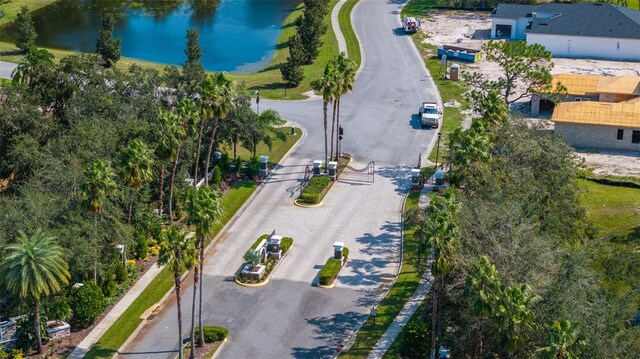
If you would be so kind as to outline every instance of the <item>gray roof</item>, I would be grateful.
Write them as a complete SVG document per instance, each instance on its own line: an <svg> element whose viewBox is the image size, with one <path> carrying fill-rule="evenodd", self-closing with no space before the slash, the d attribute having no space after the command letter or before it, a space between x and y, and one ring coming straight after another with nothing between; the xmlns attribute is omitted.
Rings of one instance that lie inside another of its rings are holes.
<svg viewBox="0 0 640 359"><path fill-rule="evenodd" d="M549 4L529 5L500 4L492 13L492 17L517 19L518 18L528 17L532 20L525 30L525 33L604 37L640 39L640 11L605 3L591 3L573 4L551 3ZM555 13L558 14L547 19L535 18L531 13Z"/></svg>

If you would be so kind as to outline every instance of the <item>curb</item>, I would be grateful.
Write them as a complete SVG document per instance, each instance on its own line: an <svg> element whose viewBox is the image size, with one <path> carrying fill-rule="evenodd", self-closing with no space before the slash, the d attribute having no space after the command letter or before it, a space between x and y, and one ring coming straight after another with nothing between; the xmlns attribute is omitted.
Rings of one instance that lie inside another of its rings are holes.
<svg viewBox="0 0 640 359"><path fill-rule="evenodd" d="M222 349L225 345L226 344L229 337L229 336L226 337L218 347L211 357L210 359L216 359L221 351Z"/></svg>
<svg viewBox="0 0 640 359"><path fill-rule="evenodd" d="M335 287L340 277L341 273L346 266L349 260L349 257L347 257L344 263L340 269L336 277L331 284L327 285L322 285L319 283L317 283L317 286L324 289L330 289Z"/></svg>
<svg viewBox="0 0 640 359"><path fill-rule="evenodd" d="M298 200L300 199L296 199L295 201L294 199L294 204L299 207L304 208L316 208L322 206L324 201L319 202L321 203L315 204L306 204L300 201Z"/></svg>

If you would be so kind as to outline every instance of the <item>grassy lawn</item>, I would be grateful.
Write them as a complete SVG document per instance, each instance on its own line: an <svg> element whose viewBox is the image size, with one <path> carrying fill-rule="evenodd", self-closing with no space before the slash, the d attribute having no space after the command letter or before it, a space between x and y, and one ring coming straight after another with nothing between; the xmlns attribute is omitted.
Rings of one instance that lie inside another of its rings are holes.
<svg viewBox="0 0 640 359"><path fill-rule="evenodd" d="M286 140L284 141L278 138L274 135L271 136L273 141L271 150L267 145L261 142L257 147L256 155L258 156L269 153L269 163L278 163L286 153L302 136L302 131L297 127L295 135L291 135L291 127L281 127L282 132L286 134ZM240 146L237 147L237 156L243 159L249 159L252 155L251 151ZM231 146L226 146L221 149L228 154L231 159L233 155L233 150Z"/></svg>
<svg viewBox="0 0 640 359"><path fill-rule="evenodd" d="M173 288L173 279L171 271L165 268L159 274L123 314L100 339L92 349L87 353L86 358L111 358L114 354L139 325L142 321L141 316L146 310L161 300L166 293ZM255 190L257 186L252 182L245 181L237 183L222 196L222 205L224 212L219 224L214 227L212 238L216 236L225 224L229 222L244 203ZM287 141L274 141L272 152L266 151L270 156L271 162L279 162L284 155L297 141L301 135L301 131L297 130L295 136L289 136ZM247 151L239 146L239 150Z"/></svg>
<svg viewBox="0 0 640 359"><path fill-rule="evenodd" d="M586 190L581 199L582 204L586 209L588 219L592 221L599 231L598 235L601 239L592 249L592 265L602 276L602 286L619 298L629 303L630 311L637 311L640 307L640 267L636 264L640 263L640 189L618 187L600 184L585 180L578 180L579 186Z"/></svg>
<svg viewBox="0 0 640 359"><path fill-rule="evenodd" d="M361 57L360 46L358 41L356 35L351 26L351 12L359 0L347 0L341 9L339 15L339 24L342 31L344 35L346 42L348 53L349 58L355 62L357 67L359 67L361 63Z"/></svg>
<svg viewBox="0 0 640 359"><path fill-rule="evenodd" d="M287 39L296 32L294 23L296 18L303 13L303 3L301 3L285 18L279 38L276 43L276 53L266 68L256 73L248 74L228 74L234 80L246 83L248 90L254 91L259 89L263 98L285 99L285 88L278 65L286 60L288 56ZM305 79L297 88L287 89L286 99L302 99L307 98L302 93L311 90L310 84L313 79L320 77L328 61L338 54L338 45L331 24L331 10L338 0L331 0L328 13L324 19L327 25L327 32L322 38L322 46L318 59L312 64L304 67ZM361 58L360 49L354 32L351 26L350 13L358 0L348 0L339 13L339 22L346 39L349 54L359 68ZM19 63L24 56L11 43L0 42L0 60ZM145 68L151 68L161 71L168 65L122 57L116 67L125 70L132 64L136 64ZM68 50L46 48L58 59L76 53ZM56 0L33 0L33 9L39 8ZM5 22L14 18L9 16L4 17ZM14 0L11 4L19 2Z"/></svg>
<svg viewBox="0 0 640 359"><path fill-rule="evenodd" d="M599 230L599 236L605 238L616 238L620 239L635 235L639 237L638 232L640 229L640 189L611 186L599 184L591 181L583 180L578 180L579 185L587 191L582 198L582 203L586 208L588 217Z"/></svg>
<svg viewBox="0 0 640 359"><path fill-rule="evenodd" d="M372 318L369 318L357 333L356 339L353 345L349 351L340 354L339 358L366 358L370 351L398 314L417 287L420 281L424 268L422 265L418 264L418 244L413 235L413 229L405 227L404 238L404 260L399 274L395 282L390 290L385 297L377 307L377 316L375 326ZM405 213L413 208L418 207L419 196L419 192L411 192L408 196L405 208ZM424 257L421 262L424 263Z"/></svg>
<svg viewBox="0 0 640 359"><path fill-rule="evenodd" d="M58 0L12 0L7 3L0 6L0 10L3 10L5 12L5 16L0 20L0 25L7 23L14 20L22 7L25 6L31 11L34 11L38 9L46 6Z"/></svg>

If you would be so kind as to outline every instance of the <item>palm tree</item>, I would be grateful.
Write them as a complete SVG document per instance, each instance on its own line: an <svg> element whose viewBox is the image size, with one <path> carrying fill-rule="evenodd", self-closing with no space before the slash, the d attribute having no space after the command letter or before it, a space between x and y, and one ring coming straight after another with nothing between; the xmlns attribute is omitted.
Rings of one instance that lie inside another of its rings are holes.
<svg viewBox="0 0 640 359"><path fill-rule="evenodd" d="M337 99L337 127L340 128L340 112L341 96L352 91L355 83L356 74L356 70L355 63L351 60L346 57L344 53L340 53L337 58L337 63L338 71L340 74L341 83L340 84L340 93ZM337 147L336 161L338 160L339 152L339 136L336 136L336 149Z"/></svg>
<svg viewBox="0 0 640 359"><path fill-rule="evenodd" d="M183 359L183 349L182 345L183 341L181 301L181 274L197 265L198 259L195 242L187 238L187 233L180 230L180 228L171 223L170 228L162 232L161 236L160 249L158 260L158 265L168 265L174 276L175 289L177 304L178 330L179 344L178 350L180 359Z"/></svg>
<svg viewBox="0 0 640 359"><path fill-rule="evenodd" d="M449 273L453 268L453 257L458 237L458 227L455 220L455 215L459 208L459 204L456 202L454 193L450 191L443 196L435 196L427 210L428 212L426 222L426 226L429 230L429 242L433 255L433 262L431 267L431 271L434 278L433 287L432 335L431 357L436 359L437 338L436 334L439 330L438 325L441 304L439 302L441 289L444 285L443 280L445 275Z"/></svg>
<svg viewBox="0 0 640 359"><path fill-rule="evenodd" d="M96 158L91 165L85 168L85 180L83 184L83 198L87 204L88 210L94 214L94 266L93 281L97 282L98 245L97 224L98 215L101 213L104 206L104 202L107 197L111 196L115 193L116 187L115 176L113 171L107 162Z"/></svg>
<svg viewBox="0 0 640 359"><path fill-rule="evenodd" d="M325 154L323 163L328 159L328 142L327 138L328 134L327 129L328 125L327 120L328 103L331 101L333 94L333 85L331 75L334 70L331 68L333 67L332 62L329 62L325 68L324 73L322 77L311 82L311 85L315 92L320 94L323 99L323 107L324 129L324 139L325 137L324 146ZM327 170L327 166L325 166L325 173Z"/></svg>
<svg viewBox="0 0 640 359"><path fill-rule="evenodd" d="M549 359L578 359L580 352L587 342L577 331L577 326L566 320L562 319L559 321L554 321L553 324L544 326L549 330L548 339L548 346L536 350L542 354L542 358Z"/></svg>
<svg viewBox="0 0 640 359"><path fill-rule="evenodd" d="M183 98L178 101L176 105L176 111L181 123L182 132L175 134L178 136L182 136L180 145L177 147L173 162L172 171L170 179L169 200L169 216L171 221L173 221L173 197L177 167L179 162L181 147L189 138L195 130L198 115L198 111L195 104L191 99Z"/></svg>
<svg viewBox="0 0 640 359"><path fill-rule="evenodd" d="M42 346L40 315L40 301L45 297L60 291L63 285L68 284L70 276L66 263L63 258L63 250L55 242L55 237L46 237L41 230L37 230L32 236L27 236L24 231L19 231L18 242L5 247L5 252L0 263L0 284L8 291L16 295L22 300L29 301L32 306L37 349L38 354L43 353Z"/></svg>
<svg viewBox="0 0 640 359"><path fill-rule="evenodd" d="M194 294L192 306L195 307L197 284L198 286L199 273L203 273L205 243L213 231L214 226L220 223L219 218L224 213L221 203L220 198L214 189L205 186L199 189L192 189L190 193L190 201L188 209L188 223L196 228L197 249L199 250L199 272L197 266L194 272ZM200 333L203 333L202 318L202 279L199 282L200 289L199 298L199 317L198 324ZM199 346L203 346L204 342L203 335L200 335L199 342ZM194 319L192 316L192 339L194 336Z"/></svg>
<svg viewBox="0 0 640 359"><path fill-rule="evenodd" d="M233 82L221 71L212 76L208 76L203 85L203 96L212 117L208 149L205 164L205 184L208 185L208 179L210 160L214 142L215 142L217 129L219 121L223 120L234 106Z"/></svg>
<svg viewBox="0 0 640 359"><path fill-rule="evenodd" d="M253 156L255 156L257 152L257 146L262 140L271 150L273 142L271 135L273 132L279 140L286 140L286 135L278 129L278 126L284 123L278 112L272 109L267 109L260 114L259 116L254 113L246 119L248 121L243 121L242 140L244 146L252 151Z"/></svg>
<svg viewBox="0 0 640 359"><path fill-rule="evenodd" d="M151 181L153 177L153 163L152 152L144 142L138 139L131 141L126 149L122 154L121 163L124 178L131 190L129 211L128 212L128 222L130 225L132 218L132 214L135 192L139 192L143 185Z"/></svg>
<svg viewBox="0 0 640 359"><path fill-rule="evenodd" d="M45 71L48 68L53 67L53 60L55 56L46 50L44 49L34 49L27 53L24 59L14 70L11 75L13 83L24 84L29 84L33 78Z"/></svg>
<svg viewBox="0 0 640 359"><path fill-rule="evenodd" d="M341 95L342 87L342 75L338 68L337 58L329 62L332 66L328 66L331 70L328 74L331 84L331 101L333 105L332 120L331 134L330 141L330 145L329 158L333 159L334 141L333 141L335 133L336 125L336 119L337 103L338 99ZM337 145L336 150L337 152Z"/></svg>
<svg viewBox="0 0 640 359"><path fill-rule="evenodd" d="M473 267L466 279L465 290L465 295L468 299L476 315L478 316L476 334L478 340L475 353L475 358L483 358L483 348L482 327L483 321L491 317L495 311L499 296L500 282L500 277L494 265L490 263L488 257L482 256L478 262Z"/></svg>
<svg viewBox="0 0 640 359"><path fill-rule="evenodd" d="M175 159L184 137L186 133L185 129L182 125L182 121L178 115L170 111L160 110L157 132L159 140L155 152L158 159L161 162L159 178L159 214L162 215L163 211L164 186L165 176L165 166L166 162Z"/></svg>
<svg viewBox="0 0 640 359"><path fill-rule="evenodd" d="M525 284L518 286L510 286L502 285L500 291L500 298L494 319L498 327L497 334L505 341L505 349L508 353L508 358L513 358L516 352L522 348L527 343L529 332L533 330L535 325L535 314L531 308L537 297L532 293L527 285Z"/></svg>

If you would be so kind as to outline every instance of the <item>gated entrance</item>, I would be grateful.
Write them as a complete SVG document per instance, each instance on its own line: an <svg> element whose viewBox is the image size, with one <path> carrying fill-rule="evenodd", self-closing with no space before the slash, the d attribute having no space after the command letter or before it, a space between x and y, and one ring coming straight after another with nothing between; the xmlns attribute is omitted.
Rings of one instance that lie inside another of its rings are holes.
<svg viewBox="0 0 640 359"><path fill-rule="evenodd" d="M375 162L371 161L367 166L361 169L357 169L347 165L344 170L339 176L339 180L348 181L365 182L374 183Z"/></svg>

